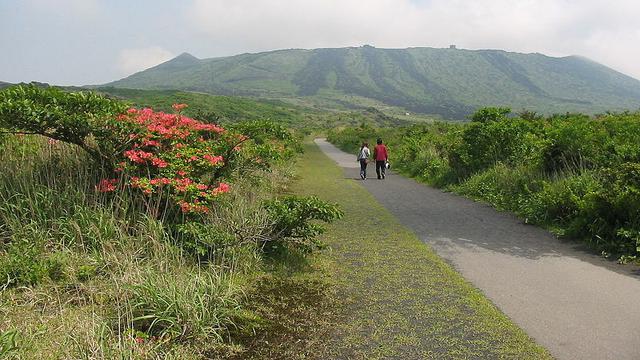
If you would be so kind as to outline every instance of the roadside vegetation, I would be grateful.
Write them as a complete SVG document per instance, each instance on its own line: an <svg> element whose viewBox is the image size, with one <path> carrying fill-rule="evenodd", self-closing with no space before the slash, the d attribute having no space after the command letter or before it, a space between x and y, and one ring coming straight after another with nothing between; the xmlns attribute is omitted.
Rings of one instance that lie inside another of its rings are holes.
<svg viewBox="0 0 640 360"><path fill-rule="evenodd" d="M354 153L363 140L374 144L377 137L382 137L390 149L390 159L395 169L429 184L489 203L502 210L512 211L529 223L546 226L560 236L581 241L607 256L615 256L623 262L637 260L640 255L640 143L640 113L608 113L592 117L580 114L567 114L544 117L532 112L513 114L509 108L484 108L475 113L469 124L455 124L442 122L397 128L381 128L364 125L331 131L328 140L345 150Z"/></svg>
<svg viewBox="0 0 640 360"><path fill-rule="evenodd" d="M184 115L186 104L174 104L172 113L130 107L127 103L87 92L68 93L52 88L17 86L0 91L0 358L154 359L249 358L261 351L283 356L283 342L305 336L302 330L291 323L303 323L311 308L325 301L324 287L304 274L307 254L321 246L316 237L325 230L320 224L342 217L339 207L312 197L291 196L286 192L293 174L292 165L302 149L298 137L280 125L265 121L247 121L224 125L199 121ZM268 337L272 344L261 349L255 342ZM280 306L283 301L296 307Z"/></svg>

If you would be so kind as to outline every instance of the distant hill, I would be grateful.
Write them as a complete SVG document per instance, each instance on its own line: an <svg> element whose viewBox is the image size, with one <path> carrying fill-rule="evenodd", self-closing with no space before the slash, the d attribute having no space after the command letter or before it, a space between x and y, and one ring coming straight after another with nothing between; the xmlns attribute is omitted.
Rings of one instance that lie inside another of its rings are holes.
<svg viewBox="0 0 640 360"><path fill-rule="evenodd" d="M199 59L185 53L167 62L112 83L107 86L146 89L176 89L228 95L254 96L281 99L324 107L397 107L405 111L440 115L446 118L463 118L479 107L491 105L509 106L516 110L524 109L547 113L574 111L592 113L640 108L640 81L582 57L573 56L558 58L537 54L524 54L493 50L438 49L434 48L380 49L369 46L364 47L308 50L285 50L208 59Z"/></svg>
<svg viewBox="0 0 640 360"><path fill-rule="evenodd" d="M293 127L302 128L332 128L336 126L357 125L364 123L380 126L402 125L418 121L427 121L420 118L405 118L401 119L390 116L372 108L348 112L332 112L320 111L275 100L259 100L248 98L223 96L174 90L147 90L104 87L93 90L118 98L129 101L137 107L150 107L157 110L173 112L172 104L179 103L188 103L185 114L205 121L225 123L248 120L272 120Z"/></svg>
<svg viewBox="0 0 640 360"><path fill-rule="evenodd" d="M13 84L5 82L0 81L0 89L8 87L13 85Z"/></svg>

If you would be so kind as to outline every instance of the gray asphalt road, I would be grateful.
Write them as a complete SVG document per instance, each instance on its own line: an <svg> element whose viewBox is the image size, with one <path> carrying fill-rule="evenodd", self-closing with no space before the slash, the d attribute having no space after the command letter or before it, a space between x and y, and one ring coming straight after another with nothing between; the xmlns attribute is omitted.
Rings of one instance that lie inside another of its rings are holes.
<svg viewBox="0 0 640 360"><path fill-rule="evenodd" d="M467 279L480 289L506 314L539 343L544 346L558 359L640 359L640 272L637 267L618 265L581 250L578 245L562 242L543 229L525 224L512 215L498 212L489 206L432 188L392 173L384 180L368 179L362 183L382 204L448 261ZM321 138L315 142L330 157L345 169L346 176L360 182L355 155L344 153Z"/></svg>

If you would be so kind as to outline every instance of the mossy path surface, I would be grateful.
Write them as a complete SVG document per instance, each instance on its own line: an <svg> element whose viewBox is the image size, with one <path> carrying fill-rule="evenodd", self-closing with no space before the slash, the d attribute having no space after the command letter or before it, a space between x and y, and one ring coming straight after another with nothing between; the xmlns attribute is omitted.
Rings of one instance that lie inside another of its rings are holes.
<svg viewBox="0 0 640 360"><path fill-rule="evenodd" d="M484 296L377 202L359 182L345 176L344 172L314 144L307 144L306 153L299 164L300 179L293 186L293 192L305 195L315 195L325 200L340 204L345 212L345 218L329 226L322 240L329 246L320 255L336 290L335 319L331 320L328 343L317 357L327 359L538 359L552 358L548 352L537 344Z"/></svg>

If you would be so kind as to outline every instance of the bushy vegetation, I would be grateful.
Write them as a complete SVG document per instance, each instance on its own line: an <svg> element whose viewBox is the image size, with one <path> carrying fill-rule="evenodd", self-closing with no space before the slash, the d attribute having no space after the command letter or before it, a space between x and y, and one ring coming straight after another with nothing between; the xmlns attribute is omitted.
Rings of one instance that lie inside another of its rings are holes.
<svg viewBox="0 0 640 360"><path fill-rule="evenodd" d="M149 109L130 109L127 104L90 93L66 93L53 88L15 87L0 92L0 214L0 355L18 358L160 358L193 359L242 352L242 337L235 336L240 331L254 334L264 323L249 302L269 262L280 261L269 253L265 244L278 244L279 251L303 255L323 228L315 220L329 222L341 216L339 208L312 198L281 196L291 174L290 165L301 148L296 137L276 123L241 123L226 128L198 121L180 114L185 105L176 105L177 114L160 113ZM299 217L302 208L306 216Z"/></svg>
<svg viewBox="0 0 640 360"><path fill-rule="evenodd" d="M433 185L447 188L470 197L486 201L501 209L515 212L528 222L547 226L564 236L585 241L594 248L607 254L614 254L626 260L640 255L640 144L640 113L609 113L593 117L577 114L558 115L543 117L531 112L512 115L508 108L484 108L473 115L471 123L465 125L441 123L390 129L363 126L335 131L329 135L329 141L353 153L364 139L370 142L381 136L390 147L390 158L397 169Z"/></svg>

